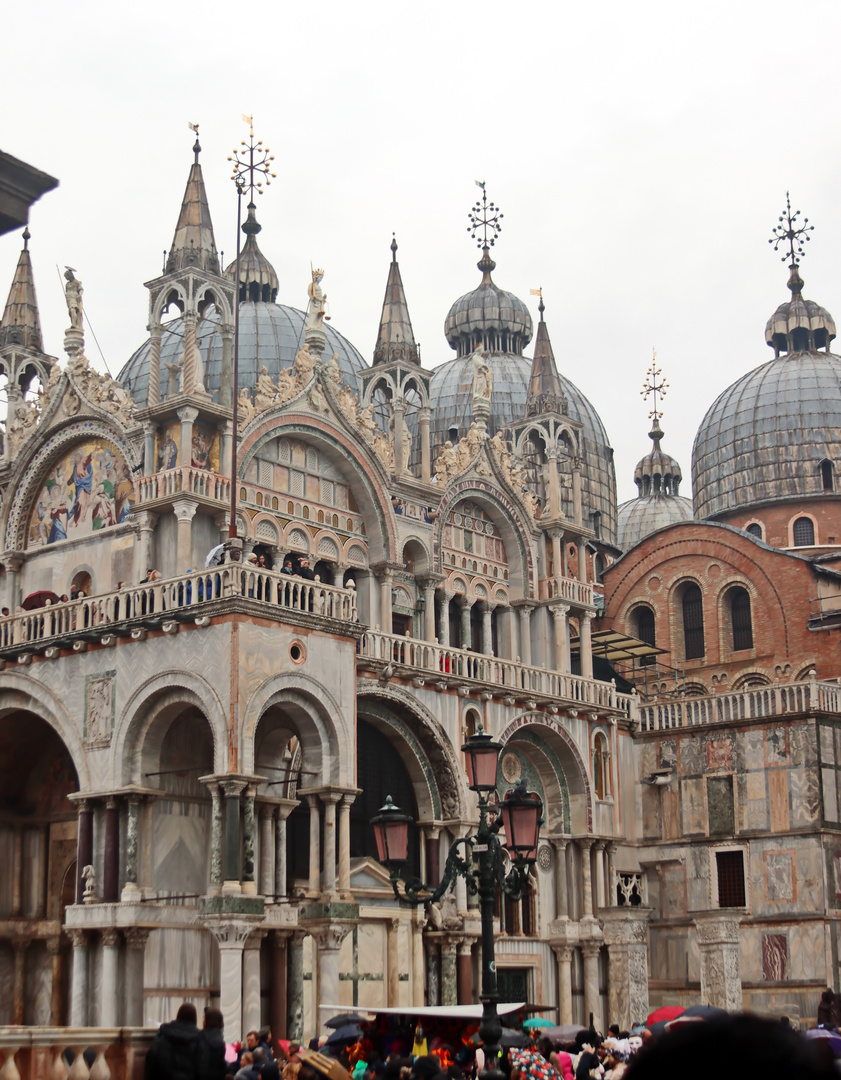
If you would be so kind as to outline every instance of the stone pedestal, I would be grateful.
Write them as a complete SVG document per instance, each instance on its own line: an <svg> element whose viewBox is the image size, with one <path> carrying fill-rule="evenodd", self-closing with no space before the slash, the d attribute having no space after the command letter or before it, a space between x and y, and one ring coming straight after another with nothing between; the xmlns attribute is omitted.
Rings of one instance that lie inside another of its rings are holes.
<svg viewBox="0 0 841 1080"><path fill-rule="evenodd" d="M602 912L604 939L609 955L609 1009L610 1021L619 1025L620 1029L629 1029L635 1023L644 1023L649 1011L648 978L648 923L651 913L650 908L636 907L610 908Z"/></svg>
<svg viewBox="0 0 841 1080"><path fill-rule="evenodd" d="M701 1003L719 1007L731 1012L742 1011L743 999L740 968L740 946L739 933L740 915L713 911L694 918L700 954Z"/></svg>

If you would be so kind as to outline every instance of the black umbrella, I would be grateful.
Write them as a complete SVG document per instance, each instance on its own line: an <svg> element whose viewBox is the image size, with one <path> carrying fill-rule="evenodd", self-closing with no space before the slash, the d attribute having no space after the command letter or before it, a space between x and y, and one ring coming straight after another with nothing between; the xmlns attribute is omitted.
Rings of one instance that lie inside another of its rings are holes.
<svg viewBox="0 0 841 1080"><path fill-rule="evenodd" d="M334 1046L358 1041L361 1034L361 1027L357 1024L346 1024L333 1032L327 1040L325 1046Z"/></svg>
<svg viewBox="0 0 841 1080"><path fill-rule="evenodd" d="M360 1025L369 1022L366 1018L356 1013L347 1013L337 1015L326 1021L324 1027L337 1029L350 1025Z"/></svg>
<svg viewBox="0 0 841 1080"><path fill-rule="evenodd" d="M512 1029L503 1027L500 1043L503 1047L525 1048L531 1045L529 1037L522 1032Z"/></svg>

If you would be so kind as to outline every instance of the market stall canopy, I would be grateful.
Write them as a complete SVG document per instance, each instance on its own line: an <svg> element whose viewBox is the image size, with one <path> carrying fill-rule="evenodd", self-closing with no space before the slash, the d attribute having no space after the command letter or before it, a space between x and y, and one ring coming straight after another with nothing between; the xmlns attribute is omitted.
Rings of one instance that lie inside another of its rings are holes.
<svg viewBox="0 0 841 1080"><path fill-rule="evenodd" d="M481 1003L474 1004L420 1007L416 1006L388 1007L377 1007L371 1011L379 1015L402 1015L425 1018L480 1020L483 1013L483 1007ZM525 1002L517 1003L498 1003L497 1010L499 1015L504 1015L522 1010L527 1006ZM338 1012L342 1007L332 1004L320 1004L319 1009L327 1009Z"/></svg>

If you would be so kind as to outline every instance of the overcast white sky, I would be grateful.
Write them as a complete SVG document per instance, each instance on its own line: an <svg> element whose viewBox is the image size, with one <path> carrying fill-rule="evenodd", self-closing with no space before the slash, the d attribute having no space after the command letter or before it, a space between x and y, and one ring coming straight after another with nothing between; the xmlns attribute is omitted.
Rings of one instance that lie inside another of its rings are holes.
<svg viewBox="0 0 841 1080"><path fill-rule="evenodd" d="M47 351L60 355L67 316L56 267L72 264L85 285L85 307L113 374L146 337L147 295L142 283L156 276L170 243L192 155L188 121L198 121L217 245L233 258L236 202L226 155L247 132L240 114L254 113L256 132L276 153L277 180L259 202L260 244L279 272L281 302L304 307L310 261L323 266L333 325L371 359L382 301L393 233L423 364L431 368L453 357L442 332L449 305L480 280L466 218L482 178L505 216L497 246L495 282L537 307L528 289L542 285L557 365L595 404L615 448L619 501L634 496L633 467L648 445L648 408L638 393L654 347L671 386L664 407L665 448L679 459L688 495L692 438L707 408L726 385L774 355L764 342L764 322L787 296L787 271L767 243L787 190L816 228L802 269L807 295L841 317L841 165L837 121L840 4L822 0L682 3L460 2L278 4L49 2L32 1L3 10L2 149L60 178L60 187L33 207L31 247ZM19 233L0 238L0 293L5 297L20 247ZM95 344L88 340L88 356L102 369Z"/></svg>

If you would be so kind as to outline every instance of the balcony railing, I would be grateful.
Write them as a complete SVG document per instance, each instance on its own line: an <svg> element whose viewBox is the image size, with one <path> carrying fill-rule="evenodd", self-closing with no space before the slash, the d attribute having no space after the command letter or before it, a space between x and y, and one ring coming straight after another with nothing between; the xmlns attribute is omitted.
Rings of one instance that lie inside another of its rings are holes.
<svg viewBox="0 0 841 1080"><path fill-rule="evenodd" d="M75 1080L130 1080L143 1074L145 1056L156 1033L154 1029L134 1028L80 1028L0 1026L0 1075L11 1080L67 1080L69 1074ZM83 1055L89 1048L96 1056L89 1068Z"/></svg>
<svg viewBox="0 0 841 1080"><path fill-rule="evenodd" d="M221 476L211 471L186 466L182 466L141 477L135 484L135 507L157 500L169 498L181 494L187 494L224 503L230 503L230 477Z"/></svg>
<svg viewBox="0 0 841 1080"><path fill-rule="evenodd" d="M91 633L104 634L121 624L178 616L191 612L198 613L210 603L233 597L256 601L268 609L283 609L351 622L357 622L357 596L354 588L341 588L240 564L228 564L151 583L131 586L105 594L47 606L30 611L21 610L0 620L0 650L18 648L68 636Z"/></svg>
<svg viewBox="0 0 841 1080"><path fill-rule="evenodd" d="M841 712L841 686L835 683L813 681L750 688L740 692L699 697L643 705L639 707L641 731L654 731L748 720L773 716L814 711Z"/></svg>
<svg viewBox="0 0 841 1080"><path fill-rule="evenodd" d="M502 696L550 698L560 706L615 710L629 715L636 706L631 697L617 692L615 685L570 674L551 671L496 657L369 629L360 636L359 657L374 661L378 661L428 675L431 683L442 681L448 684L485 684L498 689Z"/></svg>
<svg viewBox="0 0 841 1080"><path fill-rule="evenodd" d="M574 578L562 577L550 577L541 582L541 595L541 599L559 599L571 604L594 606L594 588L592 584L582 582Z"/></svg>

